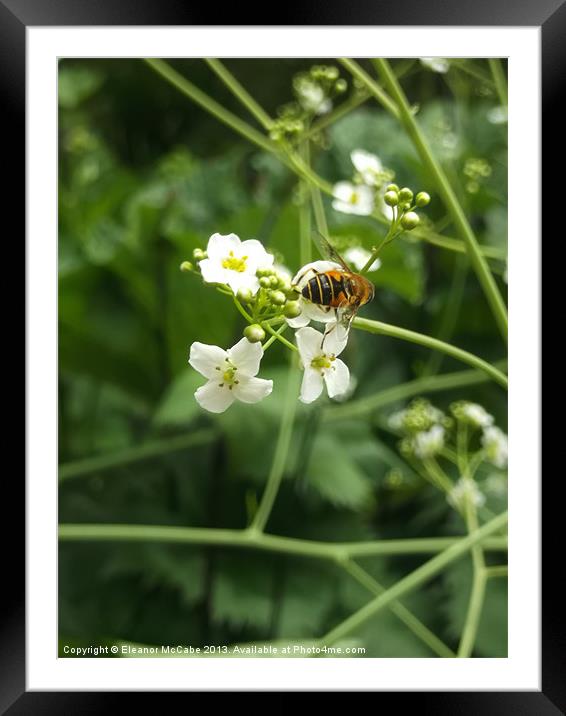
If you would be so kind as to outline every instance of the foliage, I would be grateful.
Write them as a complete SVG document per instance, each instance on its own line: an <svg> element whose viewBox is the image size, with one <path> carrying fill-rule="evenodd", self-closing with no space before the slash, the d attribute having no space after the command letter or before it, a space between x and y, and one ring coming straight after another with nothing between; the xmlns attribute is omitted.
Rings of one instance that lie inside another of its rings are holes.
<svg viewBox="0 0 566 716"><path fill-rule="evenodd" d="M59 70L60 170L59 203L59 457L64 465L194 433L211 427L207 441L116 464L60 482L60 523L132 524L243 530L255 512L272 465L286 396L287 351L276 342L263 360L275 385L270 398L256 405L235 404L223 415L204 414L192 396L203 380L187 366L188 348L195 341L230 347L241 338L243 323L228 297L207 288L197 276L179 272L179 266L216 231L261 240L293 273L300 265L299 233L302 199L295 175L277 157L254 146L189 101L139 60L62 60ZM61 541L59 569L60 643L237 644L312 640L322 637L373 597L334 561L233 547L191 544ZM334 405L329 402L298 407L278 495L269 519L267 533L308 540L347 542L463 535L467 524L397 451L397 438L387 427L386 416L404 404L397 401L358 417L331 420ZM417 110L417 117L481 244L497 251L489 261L499 290L505 293L506 211L506 125L488 122L488 115L499 103L485 61L459 61L445 77L403 60L391 63ZM464 256L407 233L384 250L381 267L373 276L377 299L364 309L364 316L440 338L493 362L504 357L504 346L481 289ZM398 185L424 186L433 198L422 229L453 238L458 232L435 193L434 180L397 120L370 98L330 125L312 145L312 167L331 184L351 175L350 152L359 147L378 154L395 172ZM350 403L416 378L462 369L458 362L409 343L354 330L345 355L356 382ZM472 571L468 555L401 601L455 652L466 620ZM313 64L305 60L261 60L235 60L224 63L272 117L292 96L293 77ZM435 653L387 608L349 635L371 657L427 657ZM490 578L473 656L506 655L506 582ZM387 229L369 217L339 214L322 198L331 235L338 246L360 245L369 250L382 241ZM464 399L483 404L504 429L506 420L506 394L490 381L437 393L434 403L447 412L452 402ZM361 563L371 578L388 587L423 563L430 554L365 557ZM177 60L175 68L234 113L244 117L242 108L218 78L200 60ZM503 511L506 497L493 493L486 505L492 515ZM333 98L337 106L361 91L341 68L351 87L346 96ZM493 553L487 561L500 564L505 553Z"/></svg>

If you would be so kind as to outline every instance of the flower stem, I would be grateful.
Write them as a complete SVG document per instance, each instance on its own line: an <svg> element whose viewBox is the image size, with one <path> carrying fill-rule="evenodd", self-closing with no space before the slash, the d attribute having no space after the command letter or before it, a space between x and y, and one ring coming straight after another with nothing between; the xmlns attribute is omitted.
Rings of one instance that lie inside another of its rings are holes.
<svg viewBox="0 0 566 716"><path fill-rule="evenodd" d="M425 346L433 350L441 351L454 358L470 365L484 372L505 389L508 387L508 379L501 371L477 356L438 339L395 326L372 320L356 317L352 325L357 328L371 333L385 335Z"/></svg>
<svg viewBox="0 0 566 716"><path fill-rule="evenodd" d="M183 527L169 525L137 524L81 524L60 524L59 529L59 538L64 541L109 542L146 542L171 543L251 549L307 557L337 560L341 558L400 555L435 554L460 543L467 538L457 537L448 537L369 541L363 542L323 542L252 532L245 530ZM483 543L486 550L503 552L507 550L508 541L506 536L488 538Z"/></svg>
<svg viewBox="0 0 566 716"><path fill-rule="evenodd" d="M507 81L502 67L501 62L498 58L489 58L488 61L500 102L502 106L507 107L508 103L508 98Z"/></svg>
<svg viewBox="0 0 566 716"><path fill-rule="evenodd" d="M60 465L58 473L59 481L63 481L77 477L88 475L110 469L124 466L139 461L150 459L198 445L202 445L214 439L216 432L211 429L202 429L186 435L180 435L156 440L105 455L96 456Z"/></svg>
<svg viewBox="0 0 566 716"><path fill-rule="evenodd" d="M392 403L423 393L431 393L484 383L491 378L483 372L476 370L468 370L448 373L440 375L421 377L381 391L369 396L343 404L329 406L323 411L323 421L330 421L354 418L364 416ZM503 361L495 365L505 366L507 362Z"/></svg>
<svg viewBox="0 0 566 716"><path fill-rule="evenodd" d="M287 329L288 325L287 323L283 323L278 330L274 332L268 340L264 343L262 347L264 352L272 345L274 341L278 340L283 332ZM266 324L269 325L271 324Z"/></svg>
<svg viewBox="0 0 566 716"><path fill-rule="evenodd" d="M366 86L370 93L394 116L399 119L401 118L400 111L397 105L386 92L359 64L353 60L348 58L338 58L338 61L357 79Z"/></svg>
<svg viewBox="0 0 566 716"><path fill-rule="evenodd" d="M430 648L432 652L441 657L448 658L452 658L457 655L410 611L403 604L396 600L390 603L389 607L392 613L396 615L413 633L417 637ZM359 583L370 591L377 597L387 590L357 563L349 559L340 563L344 570L348 572Z"/></svg>
<svg viewBox="0 0 566 716"><path fill-rule="evenodd" d="M297 353L298 348L281 335L280 335L279 331L275 331L268 322L265 322L260 325L267 330L275 340L278 340L284 344L288 348Z"/></svg>
<svg viewBox="0 0 566 716"><path fill-rule="evenodd" d="M288 370L287 388L280 427L272 464L264 491L257 511L249 527L252 532L263 532L269 518L283 478L293 431L297 405L297 397L299 385L300 373L291 363Z"/></svg>
<svg viewBox="0 0 566 716"><path fill-rule="evenodd" d="M504 512L431 559L403 578L349 617L321 638L320 643L330 645L358 630L367 621L392 602L413 591L434 577L450 564L460 558L476 544L480 543L484 538L489 536L502 527L507 523L508 515Z"/></svg>
<svg viewBox="0 0 566 716"><path fill-rule="evenodd" d="M218 59L204 57L205 61L230 90L258 121L264 129L269 130L273 124L272 120L269 116L250 94L245 89L232 74Z"/></svg>
<svg viewBox="0 0 566 716"><path fill-rule="evenodd" d="M311 240L311 215L308 198L310 191L308 182L302 181L302 201L299 210L299 222L300 261L303 266L312 261ZM310 152L309 141L305 140L299 144L299 152L304 162L310 166Z"/></svg>
<svg viewBox="0 0 566 716"><path fill-rule="evenodd" d="M485 597L486 579L484 551L479 543L472 546L473 575L472 588L465 623L458 650L458 657L463 658L471 656L474 646ZM477 512L472 500L468 497L465 507L466 511L466 521L469 534L473 534L478 528Z"/></svg>
<svg viewBox="0 0 566 716"><path fill-rule="evenodd" d="M476 237L440 164L433 155L427 140L416 121L407 99L387 60L377 57L373 62L385 85L396 104L399 118L409 136L412 140L423 162L435 180L439 191L455 224L465 243L471 263L476 273L503 337L507 341L507 311L501 295L479 247ZM382 102L382 97L366 84L372 93Z"/></svg>

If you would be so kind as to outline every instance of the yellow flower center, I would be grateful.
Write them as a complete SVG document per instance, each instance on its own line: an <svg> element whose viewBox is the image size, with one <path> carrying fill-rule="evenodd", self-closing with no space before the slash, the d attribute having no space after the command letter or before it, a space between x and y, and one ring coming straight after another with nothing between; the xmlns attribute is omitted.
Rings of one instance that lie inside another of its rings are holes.
<svg viewBox="0 0 566 716"><path fill-rule="evenodd" d="M311 360L311 367L316 368L314 369L321 370L331 368L332 363L335 359L335 355L326 356L328 355L323 354Z"/></svg>
<svg viewBox="0 0 566 716"><path fill-rule="evenodd" d="M216 367L216 370L222 373L222 382L219 383L219 387L224 388L222 387L227 386L231 391L234 385L238 385L239 381L236 378L237 367L234 366L230 361L226 360L225 364L224 369L220 366Z"/></svg>
<svg viewBox="0 0 566 716"><path fill-rule="evenodd" d="M222 267L231 270L238 272L244 272L246 269L246 261L249 256L244 256L240 258L234 256L233 251L230 251L229 256L225 258L222 262Z"/></svg>
<svg viewBox="0 0 566 716"><path fill-rule="evenodd" d="M350 198L350 202L352 205L356 205L359 201L359 197L358 193L354 191L351 195Z"/></svg>

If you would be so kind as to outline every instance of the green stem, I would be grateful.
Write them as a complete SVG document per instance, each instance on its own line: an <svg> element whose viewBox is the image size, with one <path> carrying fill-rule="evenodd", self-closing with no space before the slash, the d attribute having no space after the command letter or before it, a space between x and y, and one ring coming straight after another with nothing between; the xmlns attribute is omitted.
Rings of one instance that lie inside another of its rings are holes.
<svg viewBox="0 0 566 716"><path fill-rule="evenodd" d="M157 457L177 451L204 444L213 440L217 433L211 429L202 429L189 434L176 436L153 441L105 455L91 457L74 462L64 464L59 467L59 482L114 468L119 468L140 461Z"/></svg>
<svg viewBox="0 0 566 716"><path fill-rule="evenodd" d="M397 402L422 393L431 393L484 383L491 378L483 372L475 370L467 370L420 378L377 392L373 395L343 404L328 406L323 412L323 420L328 421L347 419L359 417L369 414L384 406ZM503 366L507 365L505 361L495 364Z"/></svg>
<svg viewBox="0 0 566 716"><path fill-rule="evenodd" d="M283 323L278 330L274 332L268 340L264 343L262 347L265 352L272 344L272 343L280 338L282 333L288 328L288 323Z"/></svg>
<svg viewBox="0 0 566 716"><path fill-rule="evenodd" d="M299 230L300 252L300 261L303 266L312 261L311 242L311 214L309 206L309 186L308 182L302 182L302 202L299 211ZM305 163L310 167L310 149L308 140L300 142L299 149L300 155Z"/></svg>
<svg viewBox="0 0 566 716"><path fill-rule="evenodd" d="M354 327L374 334L385 335L418 344L445 353L450 356L484 372L505 389L508 387L508 379L504 374L492 365L475 355L437 339L405 329L373 320L356 317L353 322Z"/></svg>
<svg viewBox="0 0 566 716"><path fill-rule="evenodd" d="M397 106L400 120L416 148L423 162L433 177L455 225L465 243L471 263L476 273L503 337L507 341L507 311L501 295L478 244L476 237L440 164L434 156L427 141L416 120L405 95L387 60L378 58L374 60L376 68ZM377 95L370 85L366 83L367 88L382 102L381 94Z"/></svg>
<svg viewBox="0 0 566 716"><path fill-rule="evenodd" d="M367 621L392 602L413 591L431 579L453 562L460 558L476 544L492 534L506 524L508 519L507 512L504 512L474 532L440 553L410 573L366 605L353 614L319 640L323 644L330 645L346 637L359 628Z"/></svg>
<svg viewBox="0 0 566 716"><path fill-rule="evenodd" d="M273 338L279 341L294 352L298 352L298 348L281 335L279 331L275 331L267 322L263 322L261 325L270 333Z"/></svg>
<svg viewBox="0 0 566 716"><path fill-rule="evenodd" d="M491 578L508 577L508 565L497 565L493 566L485 567L485 574L487 578Z"/></svg>
<svg viewBox="0 0 566 716"><path fill-rule="evenodd" d="M508 103L508 98L507 81L502 67L501 62L498 58L489 58L488 61L500 102L502 106L507 107Z"/></svg>
<svg viewBox="0 0 566 716"><path fill-rule="evenodd" d="M269 131L273 123L270 117L256 101L220 61L220 60L212 58L204 58L206 62L216 74L237 98L250 112L264 128Z"/></svg>
<svg viewBox="0 0 566 716"><path fill-rule="evenodd" d="M475 643L485 597L486 580L484 552L480 544L476 544L472 547L473 575L472 588L465 623L458 650L458 658L466 658L471 656ZM473 534L478 528L478 523L476 509L471 500L467 498L465 507L466 513L466 521L469 534Z"/></svg>
<svg viewBox="0 0 566 716"><path fill-rule="evenodd" d="M401 119L400 109L397 105L385 91L358 63L351 59L345 58L338 58L338 61L355 77L364 85L365 85L371 94L396 118Z"/></svg>
<svg viewBox="0 0 566 716"><path fill-rule="evenodd" d="M62 541L111 542L144 542L173 543L251 549L308 557L337 560L349 557L359 557L401 555L435 554L460 543L467 538L459 537L449 537L336 543L305 540L242 530L182 527L168 525L67 523L59 525L59 536ZM485 549L492 551L507 551L507 537L491 537L485 541Z"/></svg>
<svg viewBox="0 0 566 716"><path fill-rule="evenodd" d="M250 530L259 533L263 532L270 515L282 481L292 436L296 412L298 390L301 374L294 366L290 364L288 372L288 377L285 400L282 413L280 427L272 464L265 488L257 511L250 525Z"/></svg>
<svg viewBox="0 0 566 716"><path fill-rule="evenodd" d="M452 658L457 655L410 611L401 602L394 600L389 605L390 611L398 617L400 621L410 629L412 633L430 648L432 652L441 657L446 658ZM387 590L383 586L354 561L348 559L340 564L352 577L376 596L380 595Z"/></svg>

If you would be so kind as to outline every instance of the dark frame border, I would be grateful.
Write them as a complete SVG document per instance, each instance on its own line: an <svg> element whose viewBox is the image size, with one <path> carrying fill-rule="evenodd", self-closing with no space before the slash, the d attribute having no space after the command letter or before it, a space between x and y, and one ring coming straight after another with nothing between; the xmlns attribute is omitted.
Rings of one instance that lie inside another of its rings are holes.
<svg viewBox="0 0 566 716"><path fill-rule="evenodd" d="M559 111L560 89L566 75L566 0L517 0L512 4L503 0L476 0L472 3L453 0L432 3L415 0L358 0L356 4L329 0L323 5L308 1L288 12L278 6L278 22L257 22L257 15L240 6L223 10L224 26L232 19L235 25L312 25L539 26L542 34L542 109L545 128L554 141L545 144L547 158L555 160L557 145L562 144L563 122ZM10 180L5 205L25 218L25 63L27 26L182 25L215 25L207 21L213 14L182 0L96 0L0 0L0 94L5 125L4 136L12 139L4 147L4 155L9 162L6 174ZM475 715L528 714L550 716L566 712L566 680L564 676L566 641L562 608L550 602L552 593L561 594L554 560L554 574L547 569L543 578L542 647L542 692L377 692L372 696L380 707L393 698L397 706L414 707L422 713ZM23 714L96 713L130 706L133 694L94 692L25 692L25 556L12 569L6 604L0 614L0 712L16 716ZM24 544L23 526L24 482L14 475L3 484L5 504L19 505L22 511L11 510L12 524L2 522L6 533L4 545ZM563 512L560 501L553 501L547 491L543 499L545 556L550 554L543 566L551 564L553 545L563 543L559 511ZM549 197L543 215L547 225L552 217ZM140 694L148 706L154 695Z"/></svg>

